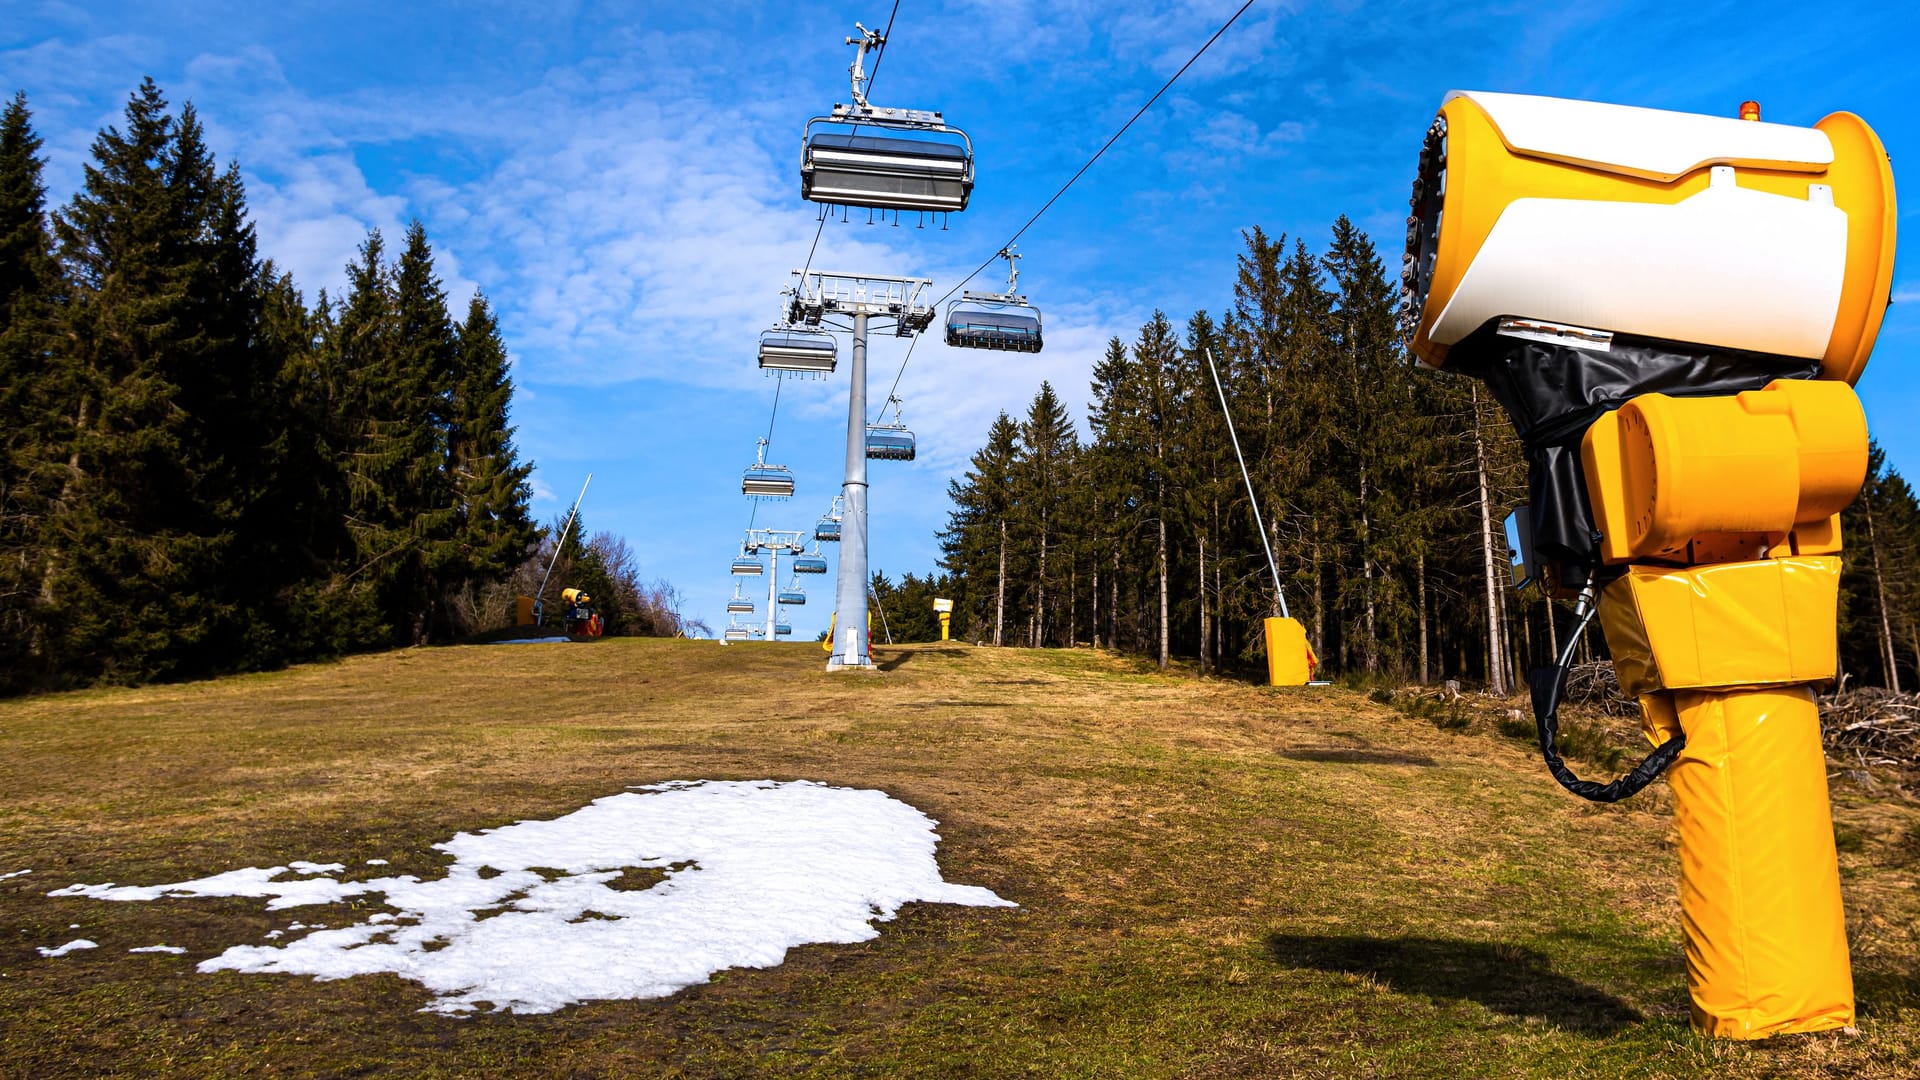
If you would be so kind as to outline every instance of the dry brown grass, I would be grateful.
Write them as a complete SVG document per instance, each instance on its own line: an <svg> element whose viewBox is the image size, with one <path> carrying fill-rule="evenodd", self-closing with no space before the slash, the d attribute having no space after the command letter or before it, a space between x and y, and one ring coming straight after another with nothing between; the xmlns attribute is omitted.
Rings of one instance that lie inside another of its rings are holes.
<svg viewBox="0 0 1920 1080"><path fill-rule="evenodd" d="M1592 808L1560 793L1518 744L1440 728L1339 689L1282 691L1156 673L1114 655L930 646L880 650L880 676L827 676L815 646L624 640L588 645L425 649L193 685L69 694L0 704L0 872L33 867L0 889L0 1074L34 1076L153 1073L748 1076L1765 1075L1910 1076L1920 1051L1913 871L1920 858L1920 814L1908 805L1841 792L1843 853L1863 1009L1862 1034L1715 1045L1687 1032L1664 792L1620 808ZM884 789L940 820L945 877L991 888L1023 905L1018 911L914 905L865 945L805 947L777 969L728 972L665 1001L591 1003L546 1016L437 1017L421 987L390 976L321 984L291 977L194 973L193 962L283 923L249 900L109 904L44 895L73 881L151 883L291 859L391 861L393 872L434 873L432 844L460 831L561 814L627 786L674 779L769 777ZM43 961L31 949L83 934L102 948ZM189 948L184 958L125 953L160 939Z"/></svg>

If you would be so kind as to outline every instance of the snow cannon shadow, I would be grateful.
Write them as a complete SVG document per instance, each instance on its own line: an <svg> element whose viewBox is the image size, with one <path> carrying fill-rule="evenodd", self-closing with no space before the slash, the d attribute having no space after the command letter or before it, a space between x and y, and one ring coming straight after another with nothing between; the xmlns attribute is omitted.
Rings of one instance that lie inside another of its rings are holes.
<svg viewBox="0 0 1920 1080"><path fill-rule="evenodd" d="M1474 1001L1493 1011L1516 1018L1539 1017L1561 1029L1593 1037L1606 1037L1645 1019L1622 999L1553 971L1547 956L1523 947L1485 942L1416 937L1390 938L1275 934L1265 942L1270 958L1288 967L1360 976L1396 993Z"/></svg>

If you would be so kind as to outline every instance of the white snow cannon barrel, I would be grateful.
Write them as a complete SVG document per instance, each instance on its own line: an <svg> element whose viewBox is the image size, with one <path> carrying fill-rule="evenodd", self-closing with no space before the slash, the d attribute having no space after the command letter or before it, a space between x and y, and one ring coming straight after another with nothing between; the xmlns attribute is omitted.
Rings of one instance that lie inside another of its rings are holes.
<svg viewBox="0 0 1920 1080"><path fill-rule="evenodd" d="M1889 297L1894 257L1895 215L1891 169L1879 139L1860 117L1839 111L1809 127L1525 95L1456 90L1448 95L1425 140L1415 187L1402 286L1413 352L1428 365L1442 368L1455 345L1502 317L1692 344L1819 360L1823 377L1854 382L1869 355Z"/></svg>
<svg viewBox="0 0 1920 1080"><path fill-rule="evenodd" d="M1812 128L1528 95L1456 91L1449 94L1425 137L1413 190L1403 270L1402 318L1411 349L1425 364L1485 379L1526 445L1530 467L1526 564L1551 592L1571 597L1601 559L1580 462L1582 437L1596 419L1642 394L1720 395L1762 389L1777 378L1856 381L1872 349L1891 291L1896 217L1891 167L1879 139L1857 115L1834 112Z"/></svg>

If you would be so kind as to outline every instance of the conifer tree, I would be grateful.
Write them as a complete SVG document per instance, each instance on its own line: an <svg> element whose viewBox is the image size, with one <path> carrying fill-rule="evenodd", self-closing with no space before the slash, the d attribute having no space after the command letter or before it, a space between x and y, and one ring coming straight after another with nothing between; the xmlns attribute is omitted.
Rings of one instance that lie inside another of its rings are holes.
<svg viewBox="0 0 1920 1080"><path fill-rule="evenodd" d="M247 613L224 589L229 558L239 542L239 497L232 490L239 452L215 433L217 412L233 408L247 376L236 369L253 271L249 231L231 227L242 213L236 178L222 183L190 107L176 123L157 87L148 79L127 103L125 133L110 127L96 140L83 189L55 219L61 259L75 287L63 321L71 389L63 411L64 475L48 520L40 603L59 608L52 644L67 671L129 680L207 671L244 636Z"/></svg>
<svg viewBox="0 0 1920 1080"><path fill-rule="evenodd" d="M0 693L20 687L45 674L37 598L40 581L39 531L44 521L55 462L51 442L57 435L56 388L52 371L53 325L62 285L48 230L39 136L34 131L25 95L17 93L0 116L0 621Z"/></svg>
<svg viewBox="0 0 1920 1080"><path fill-rule="evenodd" d="M954 505L947 530L941 534L942 564L949 572L969 582L983 583L981 587L969 587L957 606L967 617L977 636L988 637L997 645L1004 643L1010 530L1008 521L1014 507L1013 472L1020 454L1019 427L1002 411L990 427L985 446L973 455L970 469L962 480L949 481L949 493Z"/></svg>
<svg viewBox="0 0 1920 1080"><path fill-rule="evenodd" d="M1021 546L1033 556L1032 590L1026 599L1029 616L1029 645L1037 648L1049 640L1050 617L1057 619L1057 613L1048 607L1050 586L1058 607L1059 579L1064 578L1058 553L1060 528L1071 501L1072 472L1079 452L1078 438L1065 408L1049 383L1043 381L1020 428L1020 453L1014 466L1011 484Z"/></svg>
<svg viewBox="0 0 1920 1080"><path fill-rule="evenodd" d="M459 578L468 582L504 579L524 558L537 533L528 512L532 464L519 462L507 416L512 390L506 349L486 297L476 293L457 332L448 452L449 485L458 516Z"/></svg>

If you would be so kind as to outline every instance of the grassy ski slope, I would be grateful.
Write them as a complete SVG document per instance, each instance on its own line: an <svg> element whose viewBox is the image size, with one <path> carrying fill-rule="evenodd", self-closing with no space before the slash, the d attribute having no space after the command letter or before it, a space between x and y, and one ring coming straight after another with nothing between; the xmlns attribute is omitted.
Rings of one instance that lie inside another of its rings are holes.
<svg viewBox="0 0 1920 1080"><path fill-rule="evenodd" d="M1562 794L1516 743L1420 720L1339 688L1281 691L1156 672L1114 655L937 645L880 650L881 676L826 676L818 646L622 640L596 644L415 650L192 685L75 693L0 704L0 873L33 872L0 880L0 1076L124 1074L822 1076L1911 1076L1920 1057L1919 808L1840 793L1839 828L1862 1014L1859 1033L1716 1045L1688 1032L1667 802L1660 787L1623 807L1595 808ZM911 904L871 942L800 947L778 968L730 971L668 999L589 1003L546 1015L435 1016L423 987L385 974L326 983L288 976L195 973L195 962L288 923L353 912L266 912L260 900L200 899L121 904L45 895L72 882L159 883L302 858L431 876L448 863L429 846L458 832L562 815L632 784L698 779L808 779L884 790L939 820L945 879L991 888L1020 909ZM46 959L35 951L80 937L101 947ZM186 947L185 955L126 951L158 942Z"/></svg>

